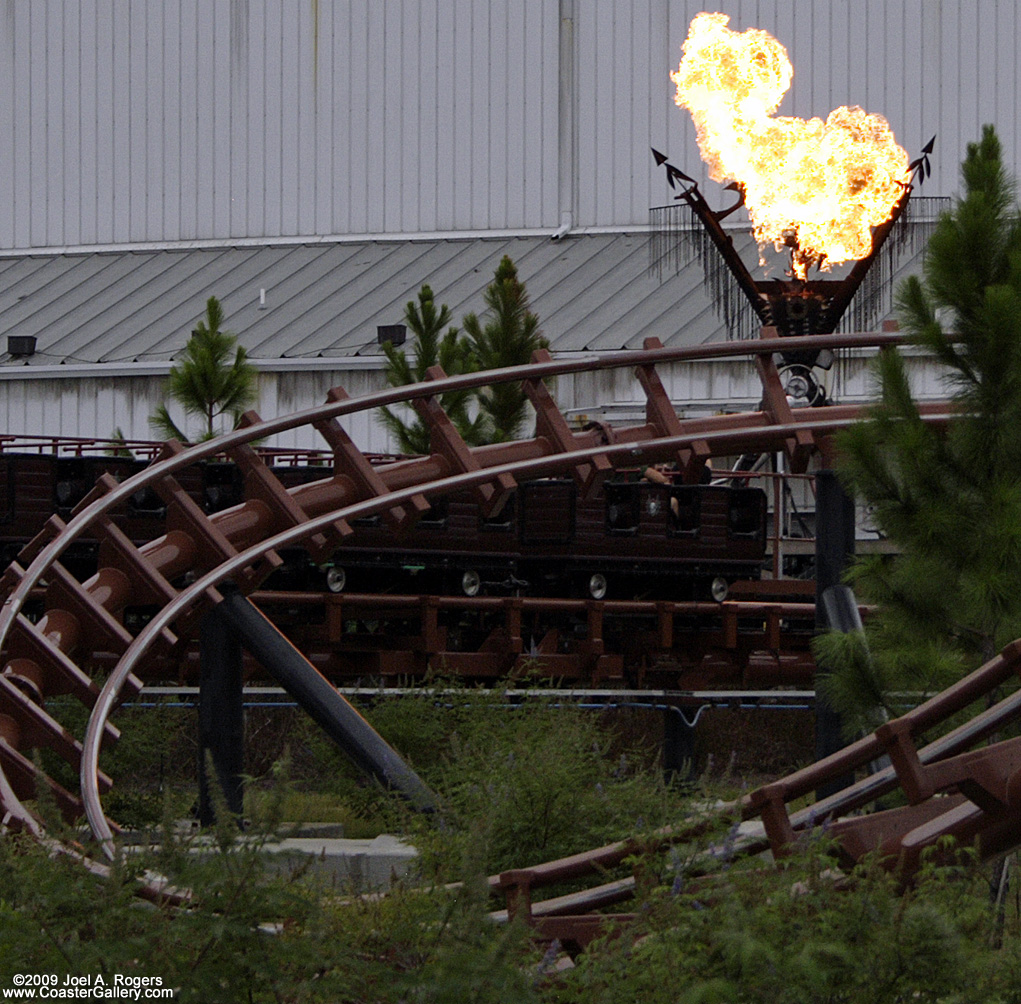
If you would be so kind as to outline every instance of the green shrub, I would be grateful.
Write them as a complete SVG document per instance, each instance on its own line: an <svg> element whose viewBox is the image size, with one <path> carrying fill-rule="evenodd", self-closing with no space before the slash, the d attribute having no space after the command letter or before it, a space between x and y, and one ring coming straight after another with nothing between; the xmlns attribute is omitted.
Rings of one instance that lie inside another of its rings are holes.
<svg viewBox="0 0 1021 1004"><path fill-rule="evenodd" d="M993 919L984 875L965 854L955 865L927 865L912 888L902 895L895 876L872 860L862 863L849 878L840 877L824 836L811 840L781 867L726 867L708 879L679 881L656 889L639 905L635 923L618 937L607 938L581 959L579 967L562 979L552 999L562 1003L640 1000L645 1004L723 1001L747 1004L888 1004L895 1001L973 1002L1016 999L997 995L1011 983L1012 952L993 950L990 936ZM1016 929L1010 940L1016 954Z"/></svg>
<svg viewBox="0 0 1021 1004"><path fill-rule="evenodd" d="M441 808L431 820L405 816L402 826L411 830L428 873L447 881L452 849L462 850L467 843L483 849L478 865L486 874L579 851L598 844L663 825L681 814L688 799L662 782L658 765L651 768L648 749L621 747L620 737L593 712L557 704L550 698L536 698L512 705L500 690L447 693L438 708L436 697L414 697L376 706L369 714L374 725L407 758L437 794Z"/></svg>

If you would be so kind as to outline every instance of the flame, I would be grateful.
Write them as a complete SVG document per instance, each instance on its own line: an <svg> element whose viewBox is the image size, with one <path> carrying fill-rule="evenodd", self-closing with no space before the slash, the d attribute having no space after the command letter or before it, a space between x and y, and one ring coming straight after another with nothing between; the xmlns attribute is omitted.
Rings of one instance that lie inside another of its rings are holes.
<svg viewBox="0 0 1021 1004"><path fill-rule="evenodd" d="M803 280L813 265L825 270L833 264L867 257L872 247L871 229L888 219L909 180L908 157L884 118L856 107L839 107L825 120L773 116L789 86L794 71L783 46L764 30L752 29L739 33L728 29L728 15L702 12L692 20L678 70L670 75L677 87L676 103L692 112L702 157L713 181L733 181L742 186L757 242L792 249L792 273Z"/></svg>

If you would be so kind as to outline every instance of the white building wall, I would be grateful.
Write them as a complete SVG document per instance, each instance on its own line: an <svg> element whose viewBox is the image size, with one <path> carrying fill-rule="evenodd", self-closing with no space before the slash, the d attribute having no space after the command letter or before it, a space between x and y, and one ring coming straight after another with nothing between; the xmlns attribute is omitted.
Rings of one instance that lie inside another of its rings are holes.
<svg viewBox="0 0 1021 1004"><path fill-rule="evenodd" d="M158 404L167 403L173 419L185 433L196 428L173 402L166 401L166 375L148 372L137 375L95 375L55 376L16 379L7 371L0 380L0 427L6 435L110 439L119 431L129 440L161 440L148 423ZM381 369L361 369L354 371L272 372L260 374L257 410L265 419L287 415L325 402L328 389L341 385L354 397L387 387ZM340 420L363 451L386 452L391 448L385 432L370 411ZM325 442L309 427L276 437L269 445L308 448L325 448Z"/></svg>
<svg viewBox="0 0 1021 1004"><path fill-rule="evenodd" d="M20 378L11 369L0 370L0 427L6 434L108 439L119 429L127 439L150 440L155 437L147 422L158 404L165 401L166 376L151 365L138 375L101 376L92 374L32 376L34 368L24 367L28 376ZM751 361L744 359L717 359L685 364L667 364L656 367L680 417L697 417L718 412L756 409L761 399L761 384ZM266 419L286 416L325 403L330 388L341 385L352 398L387 388L382 369L361 361L358 369L325 366L292 371L276 367L260 372L257 411ZM552 384L552 391L563 412L578 425L593 419L626 425L645 422L645 397L630 368L563 375ZM863 403L876 399L868 365L875 352L843 353L826 380L833 399L843 403ZM360 448L368 452L388 452L395 448L372 411L344 417L342 423ZM922 399L944 399L939 367L929 359L911 358L908 363L914 392ZM325 448L325 444L312 428L305 426L273 438L267 445L298 448ZM168 403L173 419L187 431L187 421L173 403Z"/></svg>
<svg viewBox="0 0 1021 1004"><path fill-rule="evenodd" d="M689 118L673 105L668 71L676 67L689 20L706 5L698 0L80 0L3 0L0 11L0 249L265 237L557 228L568 211L576 227L643 225L649 206L668 201L668 191L647 150L653 144L695 175L699 165ZM758 26L774 33L788 49L796 74L781 114L820 115L843 103L886 114L905 148L915 154L934 132L939 136L927 194L952 194L965 144L978 136L984 121L998 125L1009 166L1020 165L1018 50L1021 4L1007 0L717 0L737 29Z"/></svg>

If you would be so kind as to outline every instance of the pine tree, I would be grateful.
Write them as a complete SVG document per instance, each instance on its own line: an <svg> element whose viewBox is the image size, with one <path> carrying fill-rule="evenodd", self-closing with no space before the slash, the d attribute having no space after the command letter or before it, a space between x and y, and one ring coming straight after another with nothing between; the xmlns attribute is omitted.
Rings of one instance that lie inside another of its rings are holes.
<svg viewBox="0 0 1021 1004"><path fill-rule="evenodd" d="M830 696L847 713L889 703L889 693L903 690L932 692L955 681L1021 634L1021 228L1013 181L1002 166L999 141L991 125L984 127L981 142L969 145L962 169L964 195L938 224L926 252L922 281L913 276L898 290L898 314L909 339L943 364L956 415L941 431L924 422L912 395L902 355L893 349L882 352L876 365L882 395L869 420L852 427L839 440L843 475L860 500L868 502L883 533L899 547L896 557L867 556L854 564L849 578L860 598L880 605L866 626L871 659L865 658L861 646L832 635L819 640L818 655L835 668Z"/></svg>
<svg viewBox="0 0 1021 1004"><path fill-rule="evenodd" d="M535 349L548 347L548 341L540 334L537 316L529 310L528 294L510 257L505 255L496 270L494 280L487 288L484 299L491 315L484 327L474 312L464 317L464 330L471 343L479 371L528 364ZM518 383L504 383L480 390L478 396L479 404L486 421L486 442L501 442L517 438L527 417L527 397Z"/></svg>
<svg viewBox="0 0 1021 1004"><path fill-rule="evenodd" d="M183 407L186 414L200 416L204 425L199 440L207 440L226 430L217 428L217 419L223 416L230 417L230 428L235 427L242 413L257 401L257 370L248 362L244 348L237 345L237 339L233 334L220 330L223 320L223 309L215 296L207 299L205 316L196 326L177 364L170 371L167 387L168 397ZM150 418L150 425L163 435L189 442L187 436L173 421L165 404L161 403Z"/></svg>
<svg viewBox="0 0 1021 1004"><path fill-rule="evenodd" d="M450 376L474 371L475 366L470 346L454 326L447 327L452 316L446 303L437 309L431 288L424 284L418 294L418 304L411 300L405 306L404 320L414 336L414 363L409 362L406 352L387 341L382 346L387 358L385 373L389 386L398 387L425 380L428 368L438 364ZM426 454L430 452L430 437L428 428L419 418L407 422L391 408L384 407L379 410L380 421L392 436L401 452L413 454ZM482 440L482 423L480 417L472 418L470 411L472 391L455 391L440 395L440 403L468 445L478 445Z"/></svg>

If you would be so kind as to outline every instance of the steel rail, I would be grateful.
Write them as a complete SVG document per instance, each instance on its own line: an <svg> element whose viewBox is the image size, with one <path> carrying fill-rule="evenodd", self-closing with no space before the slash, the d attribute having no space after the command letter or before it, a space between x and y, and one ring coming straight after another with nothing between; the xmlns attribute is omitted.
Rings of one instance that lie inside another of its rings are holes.
<svg viewBox="0 0 1021 1004"><path fill-rule="evenodd" d="M621 600L607 599L599 602L607 615L635 615L651 617L664 610L677 615L718 615L726 610L743 618L775 613L787 618L812 619L815 614L814 602L803 602L759 600ZM291 605L298 606L328 603L331 595L347 607L391 608L414 611L420 609L422 594L322 593L288 593L281 590L256 593L249 597L256 606ZM436 595L436 609L501 610L511 597ZM512 597L519 601L524 612L558 611L585 612L590 600L582 598L523 597Z"/></svg>
<svg viewBox="0 0 1021 1004"><path fill-rule="evenodd" d="M217 585L251 564L268 551L293 545L329 526L338 519L358 519L408 501L417 494L438 495L479 485L505 474L551 475L602 456L626 459L668 457L691 440L688 434L623 444L607 444L503 464L416 485L342 507L276 533L229 558L185 588L150 620L124 653L104 685L92 709L84 741L80 776L82 797L90 827L108 855L113 855L113 835L103 812L98 787L98 754L104 728L123 683L160 634L207 592L215 602ZM700 439L725 451L729 444L759 440L764 444L782 441L804 427L801 423L763 427L750 433L731 430L698 434ZM833 433L846 426L847 420L821 418L811 426L818 433Z"/></svg>
<svg viewBox="0 0 1021 1004"><path fill-rule="evenodd" d="M535 688L507 688L491 693L510 700L543 699L590 701L633 700L654 700L676 702L684 704L706 702L790 700L809 701L815 698L815 690L711 690L600 688L574 688L539 687ZM452 687L436 688L427 685L401 687L337 686L336 691L346 697L379 698L416 696L435 700L477 696L477 689ZM138 697L190 697L199 695L200 687L192 685L155 685L143 687ZM283 686L245 686L241 689L244 696L281 696L287 693Z"/></svg>

